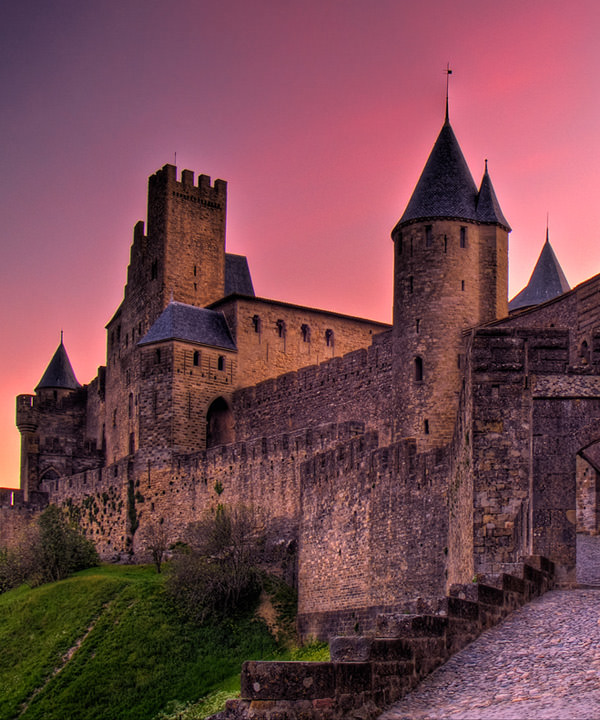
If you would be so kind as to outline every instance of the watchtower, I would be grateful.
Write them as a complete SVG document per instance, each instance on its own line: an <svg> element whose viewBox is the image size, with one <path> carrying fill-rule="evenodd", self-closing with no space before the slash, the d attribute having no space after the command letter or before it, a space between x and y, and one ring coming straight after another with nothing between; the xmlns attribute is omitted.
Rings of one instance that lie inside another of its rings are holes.
<svg viewBox="0 0 600 720"><path fill-rule="evenodd" d="M462 374L462 331L506 315L508 282L508 234L510 228L500 209L486 166L478 191L451 126L446 112L445 121L405 211L391 234L395 244L394 265L394 324L397 407L406 409L397 422L397 436L417 438L420 449L439 445L451 439L455 419Z"/></svg>

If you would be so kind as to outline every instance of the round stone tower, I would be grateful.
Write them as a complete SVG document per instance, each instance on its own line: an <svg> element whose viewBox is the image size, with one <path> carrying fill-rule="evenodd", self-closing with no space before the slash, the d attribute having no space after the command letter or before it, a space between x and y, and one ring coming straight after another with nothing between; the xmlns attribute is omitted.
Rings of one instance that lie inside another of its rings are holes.
<svg viewBox="0 0 600 720"><path fill-rule="evenodd" d="M507 315L508 265L508 234L510 228L500 209L486 166L479 191L475 184L450 124L447 112L444 124L404 213L392 232L395 245L394 280L394 302L395 374L398 399L397 437L416 437L419 450L441 445L452 438L464 367L463 330Z"/></svg>

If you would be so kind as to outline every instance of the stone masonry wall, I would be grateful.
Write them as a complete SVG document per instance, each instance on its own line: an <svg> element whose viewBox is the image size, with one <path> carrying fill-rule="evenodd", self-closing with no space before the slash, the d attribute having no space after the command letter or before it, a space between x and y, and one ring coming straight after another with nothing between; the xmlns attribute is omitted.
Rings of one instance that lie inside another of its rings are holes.
<svg viewBox="0 0 600 720"><path fill-rule="evenodd" d="M261 433L268 435L326 423L340 423L360 418L366 428L378 430L381 442L386 443L391 439L396 416L392 409L391 340L389 333L376 337L371 347L350 353L342 358L334 358L318 366L311 366L236 392L232 398L237 440L245 440L255 436L259 427Z"/></svg>
<svg viewBox="0 0 600 720"><path fill-rule="evenodd" d="M302 636L325 639L333 633L371 632L378 612L399 608L400 603L417 596L434 597L444 591L447 542L446 480L447 468L440 453L417 455L414 440L379 448L376 432L369 432L312 458L302 466L302 509L299 546L299 629Z"/></svg>
<svg viewBox="0 0 600 720"><path fill-rule="evenodd" d="M328 360L371 345L374 336L391 329L384 324L324 311L264 299L233 296L215 304L211 307L224 313L237 345L239 359L236 378L236 388L248 387L268 379Z"/></svg>

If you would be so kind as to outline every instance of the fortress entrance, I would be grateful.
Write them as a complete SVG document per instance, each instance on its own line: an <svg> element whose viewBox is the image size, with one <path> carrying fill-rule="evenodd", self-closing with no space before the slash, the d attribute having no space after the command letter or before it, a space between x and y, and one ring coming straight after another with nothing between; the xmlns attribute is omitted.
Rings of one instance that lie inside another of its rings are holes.
<svg viewBox="0 0 600 720"><path fill-rule="evenodd" d="M209 448L224 444L230 443L235 440L233 414L227 402L222 396L213 401L209 407L207 414L207 429L206 446Z"/></svg>

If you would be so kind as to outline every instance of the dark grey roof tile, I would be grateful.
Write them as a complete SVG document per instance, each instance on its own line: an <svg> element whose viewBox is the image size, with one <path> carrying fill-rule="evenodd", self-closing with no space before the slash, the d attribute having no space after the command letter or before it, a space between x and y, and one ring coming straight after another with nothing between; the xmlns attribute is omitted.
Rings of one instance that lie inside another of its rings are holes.
<svg viewBox="0 0 600 720"><path fill-rule="evenodd" d="M138 344L143 345L169 340L181 340L235 351L236 347L223 314L216 311L176 302L171 302L160 315L143 338Z"/></svg>

